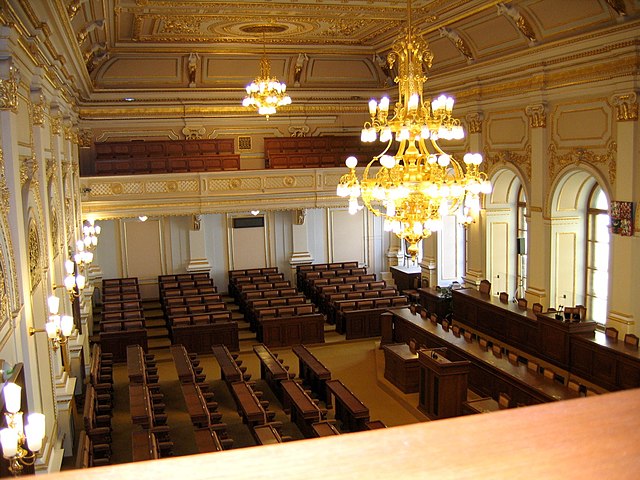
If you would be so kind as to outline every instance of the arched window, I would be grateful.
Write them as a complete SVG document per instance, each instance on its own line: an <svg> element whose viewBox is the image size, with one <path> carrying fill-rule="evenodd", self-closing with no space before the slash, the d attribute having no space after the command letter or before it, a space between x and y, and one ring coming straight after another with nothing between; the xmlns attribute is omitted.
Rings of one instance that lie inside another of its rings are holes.
<svg viewBox="0 0 640 480"><path fill-rule="evenodd" d="M609 228L610 222L608 201L601 187L596 184L589 195L586 220L587 224L586 233L586 307L590 318L600 323L606 323L609 272L608 274L610 237Z"/></svg>
<svg viewBox="0 0 640 480"><path fill-rule="evenodd" d="M518 191L516 219L516 256L516 274L517 298L524 297L527 285L527 253L526 249L527 237L527 227L526 218L527 210L525 193L521 184Z"/></svg>

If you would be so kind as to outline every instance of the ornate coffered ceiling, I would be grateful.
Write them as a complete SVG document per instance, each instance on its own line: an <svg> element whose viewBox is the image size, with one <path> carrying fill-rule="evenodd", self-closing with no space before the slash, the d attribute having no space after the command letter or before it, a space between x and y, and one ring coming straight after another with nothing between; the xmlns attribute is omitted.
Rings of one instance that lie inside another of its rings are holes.
<svg viewBox="0 0 640 480"><path fill-rule="evenodd" d="M273 73L304 98L328 102L366 96L392 82L385 72L384 58L398 32L407 22L407 2L371 0L274 0L270 1L194 0L9 0L23 5L34 16L33 23L47 21L64 40L68 66L75 80L79 102L84 105L121 101L129 96L156 102L166 98L173 102L204 97L237 102L238 93L258 72L259 59L265 52L271 60ZM640 3L636 0L515 0L508 2L489 0L412 0L411 20L424 34L434 55L431 77L446 76L450 79L458 72L494 65L504 60L512 62L527 55L540 57L546 48L565 44L568 51L574 39L595 36L600 32L637 24L640 16Z"/></svg>

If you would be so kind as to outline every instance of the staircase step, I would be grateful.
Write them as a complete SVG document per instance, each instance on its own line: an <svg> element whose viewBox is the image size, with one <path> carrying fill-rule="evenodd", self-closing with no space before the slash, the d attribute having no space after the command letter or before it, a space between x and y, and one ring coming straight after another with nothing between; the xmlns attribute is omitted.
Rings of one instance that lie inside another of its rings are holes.
<svg viewBox="0 0 640 480"><path fill-rule="evenodd" d="M147 344L149 350L169 349L171 342L168 337L162 338L148 338Z"/></svg>
<svg viewBox="0 0 640 480"><path fill-rule="evenodd" d="M165 328L153 328L151 329L147 328L147 338L167 338L169 337L169 333L167 329Z"/></svg>

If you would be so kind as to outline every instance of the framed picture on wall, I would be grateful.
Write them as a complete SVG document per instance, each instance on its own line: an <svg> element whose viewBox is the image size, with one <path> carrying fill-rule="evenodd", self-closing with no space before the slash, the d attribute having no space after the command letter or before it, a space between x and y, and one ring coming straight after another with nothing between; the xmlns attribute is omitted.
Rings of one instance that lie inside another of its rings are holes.
<svg viewBox="0 0 640 480"><path fill-rule="evenodd" d="M633 202L613 201L611 203L610 215L611 227L611 232L623 236L632 236L634 231L633 220Z"/></svg>

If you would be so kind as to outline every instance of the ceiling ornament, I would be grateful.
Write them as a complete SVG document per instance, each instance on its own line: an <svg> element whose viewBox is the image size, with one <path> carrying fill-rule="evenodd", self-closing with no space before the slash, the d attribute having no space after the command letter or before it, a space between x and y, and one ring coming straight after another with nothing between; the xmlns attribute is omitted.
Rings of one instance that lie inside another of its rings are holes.
<svg viewBox="0 0 640 480"><path fill-rule="evenodd" d="M457 31L450 28L444 27L439 28L440 37L444 37L449 38L454 45L462 55L466 57L467 61L473 61L474 59L473 55L467 44Z"/></svg>
<svg viewBox="0 0 640 480"><path fill-rule="evenodd" d="M260 75L254 79L254 81L245 88L247 94L243 100L242 105L245 107L257 109L259 115L264 115L268 121L270 115L276 114L277 108L291 104L291 99L286 92L286 84L283 82L279 82L277 78L271 76L270 66L270 62L266 55L266 50L265 33L270 32L273 26L266 25L262 31L263 37L263 56L260 63Z"/></svg>
<svg viewBox="0 0 640 480"><path fill-rule="evenodd" d="M528 39L530 43L535 43L537 39L527 19L522 15L518 9L510 5L506 5L503 3L497 3L497 12L499 16L504 15L512 19L514 23L521 33Z"/></svg>
<svg viewBox="0 0 640 480"><path fill-rule="evenodd" d="M472 213L480 208L480 194L491 192L491 186L485 173L478 170L483 156L478 153L467 153L464 157L464 166L440 147L439 140L463 139L464 131L460 121L452 116L454 100L444 95L426 102L422 92L427 78L426 74L432 63L433 55L426 41L411 24L411 0L407 8L408 25L393 45L387 59L391 69L397 62L398 72L395 80L399 88L398 100L390 113L389 97L383 97L379 103L375 99L369 102L370 121L365 123L361 136L363 142L373 142L378 139L387 146L367 164L360 180L356 173L357 158L349 157L346 162L349 172L341 177L337 189L338 196L349 197L349 212L355 214L365 206L371 213L384 219L384 228L409 243L408 251L414 258L419 251L418 243L441 228L442 217L455 214L465 224L473 221ZM380 162L377 171L372 170L376 162ZM362 199L363 205L359 205L358 198Z"/></svg>

